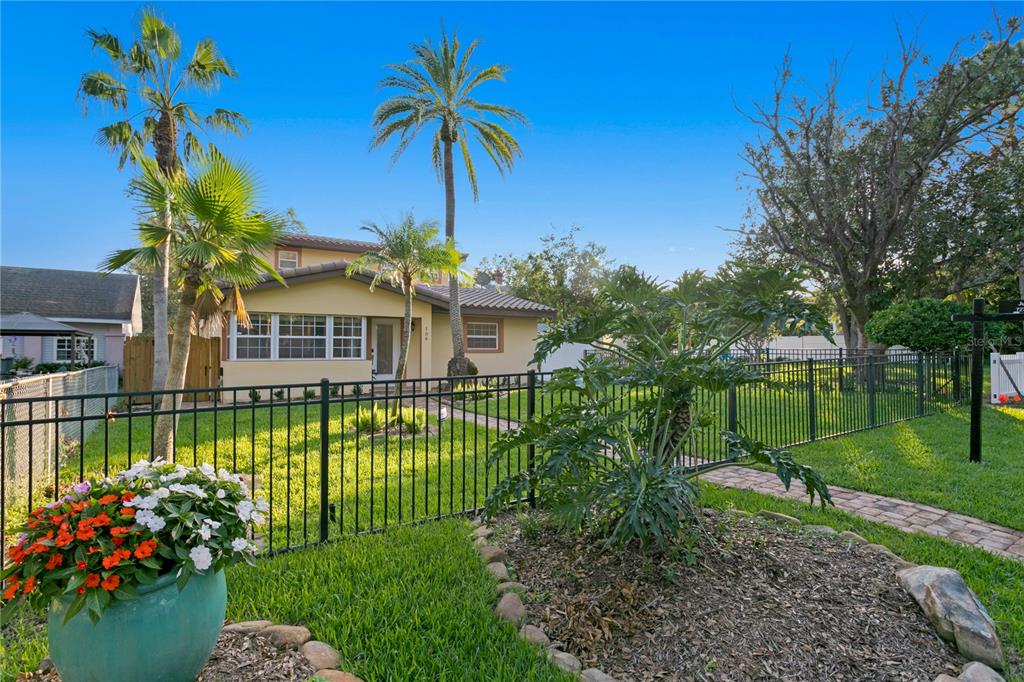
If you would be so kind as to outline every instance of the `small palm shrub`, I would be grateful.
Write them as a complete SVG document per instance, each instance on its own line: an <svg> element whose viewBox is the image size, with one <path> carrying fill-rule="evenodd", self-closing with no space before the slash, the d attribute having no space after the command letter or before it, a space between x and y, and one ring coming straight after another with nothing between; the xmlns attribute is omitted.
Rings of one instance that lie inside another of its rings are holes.
<svg viewBox="0 0 1024 682"><path fill-rule="evenodd" d="M370 406L360 406L355 413L345 418L345 429L374 433L396 426L406 433L420 433L426 428L427 420L426 412L422 409L411 407L405 407L397 408L391 405L381 403Z"/></svg>
<svg viewBox="0 0 1024 682"><path fill-rule="evenodd" d="M309 401L314 400L317 395L316 391L312 389L305 389L303 392L303 396L304 400Z"/></svg>
<svg viewBox="0 0 1024 682"><path fill-rule="evenodd" d="M728 351L747 336L772 330L791 333L829 333L826 317L807 302L800 273L727 265L711 278L700 271L687 273L667 286L629 267L620 268L603 283L592 305L558 321L539 337L534 363L539 364L564 343L588 343L598 351L574 367L556 371L543 390L562 399L553 409L501 435L493 446L489 464L503 470L507 459L534 445L538 454L535 467L505 478L491 492L485 504L490 515L533 490L559 523L574 530L586 530L617 546L635 542L643 549L675 547L700 524L698 476L701 470L744 464L763 464L772 467L788 488L793 479L803 482L812 501L831 502L827 488L818 473L795 462L788 452L768 447L745 436L727 432L720 434L727 444L727 459L693 467L700 460L699 437L717 423L713 409L715 395L730 388L765 380L742 361L730 358ZM625 391L633 394L628 402L619 398Z"/></svg>
<svg viewBox="0 0 1024 682"><path fill-rule="evenodd" d="M256 403L260 402L262 398L262 395L260 391L256 389L251 389L248 393L249 398L251 402Z"/></svg>

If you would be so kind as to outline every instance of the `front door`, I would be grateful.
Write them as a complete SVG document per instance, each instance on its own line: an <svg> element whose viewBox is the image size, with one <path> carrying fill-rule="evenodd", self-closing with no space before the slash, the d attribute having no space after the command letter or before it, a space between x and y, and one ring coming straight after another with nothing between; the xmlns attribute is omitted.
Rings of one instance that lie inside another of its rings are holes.
<svg viewBox="0 0 1024 682"><path fill-rule="evenodd" d="M398 362L400 345L399 326L399 320L374 320L373 366L375 379L394 379Z"/></svg>

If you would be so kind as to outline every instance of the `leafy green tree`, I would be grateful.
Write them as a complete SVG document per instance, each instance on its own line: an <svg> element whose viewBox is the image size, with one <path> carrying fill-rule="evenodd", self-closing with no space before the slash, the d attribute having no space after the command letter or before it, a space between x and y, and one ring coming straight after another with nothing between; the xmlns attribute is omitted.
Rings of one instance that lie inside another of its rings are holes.
<svg viewBox="0 0 1024 682"><path fill-rule="evenodd" d="M199 323L220 314L228 292L240 325L248 325L248 319L241 291L270 276L283 283L273 266L262 257L280 235L283 219L258 207L257 180L246 167L232 163L217 153L193 155L193 171L190 178L183 173L166 176L153 159L139 158L140 172L132 182L130 192L138 199L140 212L151 219L138 226L138 246L113 252L102 265L104 270L113 271L132 264L152 267L164 257L163 245L169 242L176 287L180 292L166 386L171 391L183 389L192 332ZM155 428L153 458L173 459L173 420L170 412L180 401L180 394L167 393L161 397L160 409L167 413L158 416ZM162 220L168 208L173 218L173 227L168 229Z"/></svg>
<svg viewBox="0 0 1024 682"><path fill-rule="evenodd" d="M99 144L119 154L119 169L142 154L148 144L153 146L157 166L164 175L171 177L182 171L182 156L186 159L204 148L197 134L209 131L224 131L239 135L248 130L248 121L239 112L217 107L205 116L197 113L187 101L190 91L215 91L223 78L236 78L235 71L210 37L198 41L189 57L183 58L181 41L178 33L151 9L141 12L137 35L129 42L123 42L115 35L90 29L85 32L93 47L105 53L113 63L114 71L94 70L82 75L77 93L87 113L90 102L127 114L125 118L101 127L96 135ZM171 259L169 241L161 246L161 259L150 266L152 280L154 352L154 389L164 386L168 361L168 287ZM172 227L171 216L166 206L161 218L166 231Z"/></svg>
<svg viewBox="0 0 1024 682"><path fill-rule="evenodd" d="M746 145L744 154L755 187L757 213L750 232L778 252L811 269L822 284L835 286L840 298L840 316L846 321L848 348L870 350L870 340L863 330L875 309L886 304L887 269L897 263L897 247L918 219L924 186L943 173L943 161L970 148L986 149L992 139L1006 134L1008 122L1015 116L1024 75L1024 43L1018 40L1020 21L1013 17L969 55L957 50L944 62L930 60L915 41L901 41L902 51L894 69L880 73L877 97L865 108L855 109L840 101L839 68L819 91L805 95L791 92L792 71L787 56L771 97L764 104L755 104L748 117L760 129L759 139Z"/></svg>
<svg viewBox="0 0 1024 682"><path fill-rule="evenodd" d="M824 317L807 303L800 273L729 265L710 277L698 271L685 273L669 286L628 267L620 268L601 284L593 305L559 319L539 338L534 362L539 363L565 342L588 343L597 351L576 367L558 370L543 389L562 398L550 411L497 438L490 464L501 467L524 446L535 445L539 451L535 467L502 480L487 498L488 509L494 511L534 489L564 525L605 535L615 545L631 542L665 548L696 522L697 471L684 465L687 458L701 456L694 448L700 434L714 426L714 396L732 385L740 386L764 380L747 363L729 358L729 349L749 335L768 328L809 333L828 330ZM819 474L793 461L789 454L735 434L725 433L729 457L710 468L755 463L771 466L787 486L793 478L803 482L812 500L817 496L824 505L831 498Z"/></svg>
<svg viewBox="0 0 1024 682"><path fill-rule="evenodd" d="M570 314L578 308L592 304L600 281L607 275L612 261L606 256L606 248L591 241L581 246L576 243L575 236L580 229L574 226L568 233L560 236L553 234L542 237L542 249L528 253L522 257L510 254L482 260L476 270L497 279L500 275L503 286L514 295L548 305L555 309L559 316Z"/></svg>
<svg viewBox="0 0 1024 682"><path fill-rule="evenodd" d="M372 223L361 228L373 234L380 248L366 252L350 264L346 272L349 277L361 273L368 273L373 275L370 285L371 292L378 284L385 283L399 289L404 296L405 302L399 361L395 376L400 379L404 378L407 366L412 324L412 304L416 283L433 280L441 275L460 276L461 255L455 248L452 242L442 243L437 239L438 229L436 221L417 223L412 213L407 213L398 224L380 227Z"/></svg>
<svg viewBox="0 0 1024 682"><path fill-rule="evenodd" d="M442 34L441 42L436 44L429 40L410 46L415 58L407 62L389 66L397 74L383 78L380 87L401 91L380 104L374 112L372 121L375 131L371 144L372 149L383 146L393 139L398 141L392 157L395 161L424 128L433 127L431 161L445 189L445 239L455 242L455 171L454 146L458 146L474 200L478 199L477 177L469 142L474 139L502 173L510 170L521 153L520 145L500 122L527 122L522 113L510 107L478 101L474 91L483 84L492 81L504 81L508 67L498 64L478 69L470 63L479 41L474 40L463 49L457 35ZM465 375L470 372L463 341L458 277L449 276L450 321L454 354L448 365L448 375Z"/></svg>
<svg viewBox="0 0 1024 682"><path fill-rule="evenodd" d="M895 304L876 312L865 328L866 333L873 341L888 346L903 346L916 351L934 351L951 349L969 344L972 338L970 322L951 322L951 315L971 312L971 305L962 302L932 298L921 298ZM1002 323L985 323L985 335L994 342L1002 342L1012 335L1014 326Z"/></svg>

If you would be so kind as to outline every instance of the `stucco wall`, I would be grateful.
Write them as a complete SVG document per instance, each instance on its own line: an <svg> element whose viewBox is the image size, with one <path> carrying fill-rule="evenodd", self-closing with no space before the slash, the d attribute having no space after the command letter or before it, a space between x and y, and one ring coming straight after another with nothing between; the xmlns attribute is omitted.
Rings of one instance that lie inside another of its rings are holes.
<svg viewBox="0 0 1024 682"><path fill-rule="evenodd" d="M466 319L500 320L503 327L502 352L473 351L467 350L467 355L477 367L480 374L499 374L524 372L530 369L528 365L534 354L538 320L534 318L514 317L499 317L472 315L466 314L464 318L464 324ZM435 376L442 376L446 374L448 361L452 355L452 344L447 311L434 314L434 327L436 335L433 344L432 363Z"/></svg>
<svg viewBox="0 0 1024 682"><path fill-rule="evenodd" d="M370 360L253 360L231 361L222 361L223 386L228 387L267 384L286 384L317 383L324 377L334 382L359 381L370 380ZM239 401L247 399L240 396Z"/></svg>

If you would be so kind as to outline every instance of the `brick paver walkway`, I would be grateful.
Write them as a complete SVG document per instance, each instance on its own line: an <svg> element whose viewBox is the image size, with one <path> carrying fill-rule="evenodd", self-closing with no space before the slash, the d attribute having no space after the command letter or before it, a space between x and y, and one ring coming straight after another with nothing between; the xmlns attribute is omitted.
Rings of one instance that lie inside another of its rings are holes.
<svg viewBox="0 0 1024 682"><path fill-rule="evenodd" d="M872 521L883 523L907 532L923 532L963 544L976 546L1001 555L1024 561L1024 532L1000 526L972 517L913 502L832 486L828 486L837 508ZM788 493L775 474L744 467L730 467L703 474L702 479L724 486L751 490L775 496L807 500L802 483L794 481Z"/></svg>

